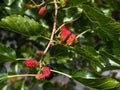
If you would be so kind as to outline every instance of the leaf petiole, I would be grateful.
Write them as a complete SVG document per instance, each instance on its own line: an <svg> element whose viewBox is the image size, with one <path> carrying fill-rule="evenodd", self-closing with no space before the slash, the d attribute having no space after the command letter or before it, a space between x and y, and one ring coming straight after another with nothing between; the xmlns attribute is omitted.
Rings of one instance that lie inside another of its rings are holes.
<svg viewBox="0 0 120 90"><path fill-rule="evenodd" d="M54 70L50 70L53 72L63 75L69 78L72 78L72 76L62 72Z"/></svg>

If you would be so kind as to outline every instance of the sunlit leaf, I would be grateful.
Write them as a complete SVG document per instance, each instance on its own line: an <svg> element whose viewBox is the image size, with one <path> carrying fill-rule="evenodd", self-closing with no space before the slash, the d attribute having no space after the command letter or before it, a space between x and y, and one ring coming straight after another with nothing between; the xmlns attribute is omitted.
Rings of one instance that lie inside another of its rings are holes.
<svg viewBox="0 0 120 90"><path fill-rule="evenodd" d="M79 70L74 73L72 77L74 78L72 79L74 79L82 84L83 84L91 88L93 88L99 90L105 90L112 89L118 87L119 87L120 83L116 80L109 77L98 77L93 73L90 71L86 69L81 69L83 70Z"/></svg>
<svg viewBox="0 0 120 90"><path fill-rule="evenodd" d="M8 16L4 18L0 21L0 27L3 28L8 29L15 32L22 34L26 36L32 36L42 34L40 33L44 32L44 28L42 28L42 26L37 22L33 19L28 18L30 17L25 16L23 17L19 15L11 15L13 16Z"/></svg>

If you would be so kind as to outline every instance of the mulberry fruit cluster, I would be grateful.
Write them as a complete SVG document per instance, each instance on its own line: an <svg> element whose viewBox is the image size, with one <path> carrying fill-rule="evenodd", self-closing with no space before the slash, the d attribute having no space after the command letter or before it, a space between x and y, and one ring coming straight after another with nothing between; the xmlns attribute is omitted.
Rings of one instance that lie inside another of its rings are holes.
<svg viewBox="0 0 120 90"><path fill-rule="evenodd" d="M37 60L29 59L27 60L25 60L25 66L32 68L39 66L39 64Z"/></svg>
<svg viewBox="0 0 120 90"><path fill-rule="evenodd" d="M76 35L70 32L66 25L63 25L61 28L61 34L60 38L61 44L71 45L72 44L76 41Z"/></svg>
<svg viewBox="0 0 120 90"><path fill-rule="evenodd" d="M38 74L36 77L37 80L39 80L43 79L48 78L51 74L50 68L46 66L43 66L42 71L42 73Z"/></svg>

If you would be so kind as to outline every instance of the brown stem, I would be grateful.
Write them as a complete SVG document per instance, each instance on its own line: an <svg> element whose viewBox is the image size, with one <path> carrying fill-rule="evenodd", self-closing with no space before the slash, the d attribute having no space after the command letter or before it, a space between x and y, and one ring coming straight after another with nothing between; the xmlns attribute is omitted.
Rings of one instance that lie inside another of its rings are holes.
<svg viewBox="0 0 120 90"><path fill-rule="evenodd" d="M58 8L57 4L57 0L54 0L55 13L54 18L53 28L50 40L48 44L43 53L43 57L45 55L49 48L53 40L56 29L57 18Z"/></svg>

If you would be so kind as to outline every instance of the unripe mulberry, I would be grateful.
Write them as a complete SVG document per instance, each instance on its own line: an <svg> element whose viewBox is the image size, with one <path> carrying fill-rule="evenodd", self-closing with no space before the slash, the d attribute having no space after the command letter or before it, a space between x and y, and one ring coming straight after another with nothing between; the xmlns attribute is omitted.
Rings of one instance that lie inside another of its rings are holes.
<svg viewBox="0 0 120 90"><path fill-rule="evenodd" d="M25 66L32 68L37 67L39 64L37 60L29 59L25 61Z"/></svg>
<svg viewBox="0 0 120 90"><path fill-rule="evenodd" d="M25 7L28 8L33 8L33 5L31 4L25 4Z"/></svg>
<svg viewBox="0 0 120 90"><path fill-rule="evenodd" d="M67 45L72 45L70 44L74 43L75 39L76 39L76 35L75 34L71 34L66 42Z"/></svg>
<svg viewBox="0 0 120 90"><path fill-rule="evenodd" d="M46 7L41 7L38 12L39 15L41 16L45 13L46 9Z"/></svg>
<svg viewBox="0 0 120 90"><path fill-rule="evenodd" d="M43 51L39 50L37 50L36 53L37 55L42 56L43 55Z"/></svg>
<svg viewBox="0 0 120 90"><path fill-rule="evenodd" d="M42 68L42 72L40 74L36 75L36 79L39 80L45 79L49 80L52 79L53 75L51 72L49 67L47 66L43 66Z"/></svg>
<svg viewBox="0 0 120 90"><path fill-rule="evenodd" d="M44 73L40 73L42 74L38 74L36 77L37 80L40 80L45 78L45 77Z"/></svg>
<svg viewBox="0 0 120 90"><path fill-rule="evenodd" d="M71 33L65 25L64 24L61 28L61 34L60 39L61 43L64 43Z"/></svg>

